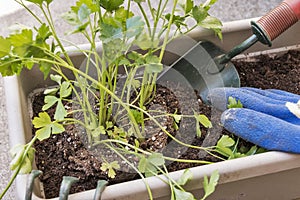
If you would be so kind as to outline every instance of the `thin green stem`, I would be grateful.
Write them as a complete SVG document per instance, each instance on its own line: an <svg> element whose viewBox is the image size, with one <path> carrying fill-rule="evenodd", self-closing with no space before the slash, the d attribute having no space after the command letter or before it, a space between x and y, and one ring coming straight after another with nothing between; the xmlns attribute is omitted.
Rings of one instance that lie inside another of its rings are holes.
<svg viewBox="0 0 300 200"><path fill-rule="evenodd" d="M171 26L173 22L173 19L176 8L178 1L179 0L174 0L174 2L172 10L172 14L171 14L167 29L167 30L163 43L160 54L159 59L161 61L162 61L166 47L168 43L168 40L171 29Z"/></svg>
<svg viewBox="0 0 300 200"><path fill-rule="evenodd" d="M146 13L144 9L140 3L138 3L138 6L143 16L145 21L148 28L149 36L151 36L152 35L151 26Z"/></svg>
<svg viewBox="0 0 300 200"><path fill-rule="evenodd" d="M26 9L26 11L30 13L40 24L43 24L42 20L35 14L24 4L22 0L21 1L15 0L14 1L20 5L25 9Z"/></svg>
<svg viewBox="0 0 300 200"><path fill-rule="evenodd" d="M43 7L42 6L41 4L40 8L44 15L47 21L52 33L55 40L58 44L61 50L69 65L73 65L73 63L70 58L68 54L65 50L64 47L56 33L55 27L54 26L52 17L51 12L49 6L49 4L47 4L46 9L47 7L48 16L47 14Z"/></svg>

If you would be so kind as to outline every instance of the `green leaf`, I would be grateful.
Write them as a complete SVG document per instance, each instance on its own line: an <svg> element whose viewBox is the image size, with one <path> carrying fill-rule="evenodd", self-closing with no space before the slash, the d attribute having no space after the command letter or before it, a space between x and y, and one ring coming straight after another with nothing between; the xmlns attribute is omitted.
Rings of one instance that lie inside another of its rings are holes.
<svg viewBox="0 0 300 200"><path fill-rule="evenodd" d="M185 14L186 14L190 13L194 6L194 2L191 0L186 0L185 7Z"/></svg>
<svg viewBox="0 0 300 200"><path fill-rule="evenodd" d="M138 168L141 173L147 172L146 171L148 162L147 161L146 157L142 156L144 157L141 157L140 162L139 160Z"/></svg>
<svg viewBox="0 0 300 200"><path fill-rule="evenodd" d="M193 17L196 21L198 23L202 22L208 15L207 11L202 7L200 6L195 6L192 10L192 15Z"/></svg>
<svg viewBox="0 0 300 200"><path fill-rule="evenodd" d="M50 116L45 112L41 112L43 113L39 113L39 117L34 117L33 121L32 122L35 128L39 128L47 126L52 123L51 120Z"/></svg>
<svg viewBox="0 0 300 200"><path fill-rule="evenodd" d="M189 169L185 169L183 174L181 176L177 182L178 184L182 186L186 185L187 182L192 179L193 175L191 171Z"/></svg>
<svg viewBox="0 0 300 200"><path fill-rule="evenodd" d="M12 161L10 163L10 168L11 170L15 170L21 163L22 158L25 151L25 145L17 144L19 145L15 145L10 151L11 157L12 157Z"/></svg>
<svg viewBox="0 0 300 200"><path fill-rule="evenodd" d="M158 153L153 153L147 158L143 156L140 160L139 163L138 168L141 173L145 173L145 176L148 177L153 176L153 174L157 174L158 172L157 168L165 163L165 161L162 154Z"/></svg>
<svg viewBox="0 0 300 200"><path fill-rule="evenodd" d="M256 154L257 150L258 150L257 146L252 146L248 152L247 151L246 156L248 156Z"/></svg>
<svg viewBox="0 0 300 200"><path fill-rule="evenodd" d="M222 28L222 24L220 20L216 18L211 16L208 16L200 22L199 25L205 28L212 29L220 29Z"/></svg>
<svg viewBox="0 0 300 200"><path fill-rule="evenodd" d="M2 76L10 76L15 74L19 75L21 71L23 66L20 61L14 61L14 59L9 57L8 58L0 59L0 72Z"/></svg>
<svg viewBox="0 0 300 200"><path fill-rule="evenodd" d="M143 121L143 113L135 109L130 109L131 113L134 117L135 121L138 123L142 123Z"/></svg>
<svg viewBox="0 0 300 200"><path fill-rule="evenodd" d="M127 19L133 17L134 15L134 13L129 10L127 10L123 7L121 7L115 11L115 14L113 19L116 21L118 21L120 26L124 26L122 25L125 24Z"/></svg>
<svg viewBox="0 0 300 200"><path fill-rule="evenodd" d="M68 114L62 102L61 101L60 99L57 104L57 105L54 117L55 120L63 120L67 115Z"/></svg>
<svg viewBox="0 0 300 200"><path fill-rule="evenodd" d="M206 128L212 128L212 124L210 120L205 115L201 114L199 115L195 115L196 120L200 123Z"/></svg>
<svg viewBox="0 0 300 200"><path fill-rule="evenodd" d="M100 0L100 6L102 7L109 12L115 11L116 10L123 4L124 0Z"/></svg>
<svg viewBox="0 0 300 200"><path fill-rule="evenodd" d="M128 18L126 21L126 36L129 38L137 36L141 34L144 28L145 23L144 22L140 16L133 16L135 17Z"/></svg>
<svg viewBox="0 0 300 200"><path fill-rule="evenodd" d="M209 7L217 2L219 0L208 0L202 5L205 7L209 6Z"/></svg>
<svg viewBox="0 0 300 200"><path fill-rule="evenodd" d="M47 95L55 95L59 89L58 87L56 88L45 89L44 94Z"/></svg>
<svg viewBox="0 0 300 200"><path fill-rule="evenodd" d="M88 19L88 18L91 13L91 11L86 4L82 4L79 9L78 12L78 19L82 22L87 19Z"/></svg>
<svg viewBox="0 0 300 200"><path fill-rule="evenodd" d="M39 113L39 116L34 118L32 122L35 128L40 129L36 131L36 134L39 140L41 140L41 141L50 137L51 133L56 134L61 133L65 130L63 126L60 124L54 121L55 122L52 122L50 116L45 112L41 112L43 113Z"/></svg>
<svg viewBox="0 0 300 200"><path fill-rule="evenodd" d="M124 38L123 37L122 29L121 28L117 28L109 24L105 23L101 23L100 28L100 34L101 32L100 39L103 41L101 42L107 43L116 39Z"/></svg>
<svg viewBox="0 0 300 200"><path fill-rule="evenodd" d="M134 51L130 52L127 56L129 57L127 58L135 62L135 64L140 65L144 64L145 62L143 55L137 52Z"/></svg>
<svg viewBox="0 0 300 200"><path fill-rule="evenodd" d="M81 23L81 22L78 17L78 16L75 12L71 11L67 11L69 12L64 13L61 15L64 20L71 25L80 25Z"/></svg>
<svg viewBox="0 0 300 200"><path fill-rule="evenodd" d="M37 44L41 44L45 46L47 46L44 44L45 42L52 34L50 30L49 26L47 26L44 22L37 31L38 33L36 37L36 42Z"/></svg>
<svg viewBox="0 0 300 200"><path fill-rule="evenodd" d="M155 73L159 73L162 72L163 68L163 65L159 63L148 63L150 64L145 64L145 72L149 74Z"/></svg>
<svg viewBox="0 0 300 200"><path fill-rule="evenodd" d="M175 200L195 200L194 196L192 196L194 195L190 193L185 191L180 190L175 187L173 189L175 197Z"/></svg>
<svg viewBox="0 0 300 200"><path fill-rule="evenodd" d="M179 123L182 118L182 115L174 114L172 116L177 124L178 123Z"/></svg>
<svg viewBox="0 0 300 200"><path fill-rule="evenodd" d="M116 170L120 169L120 166L117 161L112 161L114 162L108 163L106 162L102 163L102 165L100 169L105 172L106 171L108 171L108 177L111 178L115 178L116 173L115 172L115 168Z"/></svg>
<svg viewBox="0 0 300 200"><path fill-rule="evenodd" d="M23 63L27 69L31 70L33 67L35 63L33 61L29 60L25 61L23 61Z"/></svg>
<svg viewBox="0 0 300 200"><path fill-rule="evenodd" d="M228 109L233 108L243 108L243 106L240 100L237 101L236 99L230 96L229 98L228 96L228 103L227 107Z"/></svg>
<svg viewBox="0 0 300 200"><path fill-rule="evenodd" d="M61 84L60 89L60 98L62 99L67 97L71 95L72 93L72 88L70 82L67 82L65 81Z"/></svg>
<svg viewBox="0 0 300 200"><path fill-rule="evenodd" d="M113 122L109 121L106 121L106 129L113 128L114 125Z"/></svg>
<svg viewBox="0 0 300 200"><path fill-rule="evenodd" d="M19 172L21 174L27 174L31 172L32 170L32 161L30 161L28 157L24 157L26 158L23 160L22 166Z"/></svg>
<svg viewBox="0 0 300 200"><path fill-rule="evenodd" d="M106 128L105 130L104 126L100 126L95 129L91 131L93 132L91 132L93 137L97 138L98 136L99 138L100 134L106 134Z"/></svg>
<svg viewBox="0 0 300 200"><path fill-rule="evenodd" d="M160 153L152 153L148 158L148 162L149 162L155 166L162 166L165 162L163 155Z"/></svg>
<svg viewBox="0 0 300 200"><path fill-rule="evenodd" d="M173 15L172 22L174 24L179 28L182 26L188 26L184 23L185 17L182 17L178 15ZM166 16L165 14L165 17L169 22L171 18L171 14L167 14Z"/></svg>
<svg viewBox="0 0 300 200"><path fill-rule="evenodd" d="M61 83L62 77L59 75L55 75L51 74L50 77L50 79L56 82L60 85L61 85Z"/></svg>
<svg viewBox="0 0 300 200"><path fill-rule="evenodd" d="M10 39L6 39L1 36L0 37L0 58L10 54L11 48L11 42L8 40Z"/></svg>
<svg viewBox="0 0 300 200"><path fill-rule="evenodd" d="M28 29L23 29L21 32L21 33L14 34L9 36L9 40L11 43L13 47L13 52L17 54L18 56L25 57L29 54L28 49L33 42L33 34L32 30Z"/></svg>
<svg viewBox="0 0 300 200"><path fill-rule="evenodd" d="M42 73L43 71L44 77L45 80L48 76L51 70L52 66L52 64L47 62L42 61L41 63L40 61L40 65L39 68Z"/></svg>
<svg viewBox="0 0 300 200"><path fill-rule="evenodd" d="M198 25L204 28L210 29L214 31L221 40L222 38L222 31L221 33L222 26L222 22L218 19L214 17L210 16L207 16L205 19L200 22L198 22Z"/></svg>
<svg viewBox="0 0 300 200"><path fill-rule="evenodd" d="M227 135L223 135L219 140L217 143L217 146L228 147L232 147L235 143L235 141Z"/></svg>
<svg viewBox="0 0 300 200"><path fill-rule="evenodd" d="M45 96L44 101L45 103L43 107L42 108L43 112L44 111L48 109L53 106L53 105L59 101L59 99L57 97L53 96Z"/></svg>
<svg viewBox="0 0 300 200"><path fill-rule="evenodd" d="M234 140L227 135L223 135L219 140L217 143L216 149L218 153L222 154L224 156L228 157L230 159L235 157L234 153L230 147L234 146L235 142Z"/></svg>
<svg viewBox="0 0 300 200"><path fill-rule="evenodd" d="M135 41L134 39L134 43L139 46L142 50L147 50L149 49L158 47L159 43L159 40L156 38L153 42L152 40L149 36L148 34L144 33L142 35L141 33Z"/></svg>
<svg viewBox="0 0 300 200"><path fill-rule="evenodd" d="M49 5L53 0L26 0L26 1L41 5L45 2L46 3Z"/></svg>
<svg viewBox="0 0 300 200"><path fill-rule="evenodd" d="M209 182L207 176L204 177L203 185L205 193L204 197L201 199L205 199L206 198L214 192L217 184L218 184L219 176L219 174L217 170L215 170L211 175L210 180L209 178Z"/></svg>
<svg viewBox="0 0 300 200"><path fill-rule="evenodd" d="M99 8L96 1L92 0L79 0L76 2L76 6L73 6L71 7L72 11L76 13L76 15L79 11L80 8L84 3L92 13L100 11L99 10Z"/></svg>

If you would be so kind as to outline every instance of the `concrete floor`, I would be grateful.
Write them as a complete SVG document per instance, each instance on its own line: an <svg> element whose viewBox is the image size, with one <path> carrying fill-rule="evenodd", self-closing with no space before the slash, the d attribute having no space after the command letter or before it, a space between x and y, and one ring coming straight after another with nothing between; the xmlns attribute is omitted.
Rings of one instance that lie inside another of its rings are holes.
<svg viewBox="0 0 300 200"><path fill-rule="evenodd" d="M261 16L274 7L279 4L283 0L270 0L266 1L256 0L219 0L216 4L211 10L211 15L215 16L222 20L223 22L228 21ZM10 147L9 146L9 140L13 140L13 138L8 138L7 125L7 121L6 117L7 115L5 103L5 96L3 86L3 79L0 74L0 144L0 192L2 192L8 181L11 175L9 168L10 157L8 152ZM7 27L9 27L16 23L24 24L30 26L34 25L35 23L31 18L27 16L26 12L22 11L18 11L14 13L0 17L0 34L5 36L9 34ZM67 10L68 6L73 4L75 0L67 0L62 5L61 1L53 1L53 10L55 10L54 17L57 26L61 27L59 30L59 34L67 39L77 43L85 43L84 39L78 37L72 38L63 35L68 30L68 26L66 26L60 18L60 14ZM7 194L3 199L11 200L15 200L15 191L13 186ZM35 12L36 9L33 6L32 9ZM12 0L5 0L6 1L14 1ZM154 3L158 0L152 1Z"/></svg>

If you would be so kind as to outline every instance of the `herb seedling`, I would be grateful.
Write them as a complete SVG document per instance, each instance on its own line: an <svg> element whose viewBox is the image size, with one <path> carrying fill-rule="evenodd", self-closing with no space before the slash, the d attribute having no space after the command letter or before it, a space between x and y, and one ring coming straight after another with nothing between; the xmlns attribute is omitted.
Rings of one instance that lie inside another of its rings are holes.
<svg viewBox="0 0 300 200"><path fill-rule="evenodd" d="M243 108L243 106L240 100L236 100L236 99L230 96L229 98L228 96L228 103L227 107L228 109L233 108Z"/></svg>
<svg viewBox="0 0 300 200"><path fill-rule="evenodd" d="M90 146L100 143L110 144L111 140L116 140L123 145L128 144L128 136L134 137L135 145L131 153L136 154L140 142L144 141L145 131L144 116L147 116L158 124L149 114L145 107L151 100L156 88L156 79L158 74L163 68L162 62L168 43L177 37L187 33L199 26L213 30L221 39L221 22L208 14L208 10L217 1L209 0L199 4L191 0L187 0L181 4L178 0L172 1L160 1L155 9L149 0L135 0L131 1L117 0L78 0L63 17L73 28L68 34L82 34L90 44L90 49L81 49L75 45L78 50L87 59L80 70L72 61L61 39L57 33L51 12L51 3L55 0L26 0L32 3L43 13L43 17L38 16L29 9L22 0L14 0L20 5L24 7L40 25L33 28L23 28L7 37L0 36L0 72L2 76L19 75L24 68L30 70L35 66L40 69L45 79L49 76L58 85L54 88L46 89L43 110L31 121L37 130L32 140L24 146L17 147L13 151L12 169L16 170L8 185L0 196L2 198L19 172L28 172L32 169L28 166L33 160L33 145L36 140L45 140L53 134L63 133L66 124L76 124L84 129ZM158 173L157 167L161 167L165 163L162 154L154 153L147 157L143 154L139 166L140 171L149 175ZM104 161L101 168L103 171L107 171L110 178L115 176L115 170L120 167L115 161L108 163ZM211 126L206 117L195 114L195 118L206 127ZM118 84L119 76L118 72L121 67L125 72L125 80L121 87ZM63 103L68 102L75 105L71 111L66 110ZM140 10L141 17L131 11L134 3ZM165 9L168 3L172 3L171 12L165 14ZM51 108L56 108L53 118L46 111ZM142 77L138 81L135 77L142 68ZM135 46L143 50L143 54L131 49ZM101 139L101 135L109 136L110 142ZM190 18L195 23L190 26L185 22ZM96 50L100 40L102 52ZM81 120L75 117L78 113L83 116ZM130 95L133 93L137 96L133 101ZM147 17L146 12L150 12L151 20ZM66 71L75 78L68 77ZM175 120L180 121L177 115ZM110 147L117 149L116 145ZM145 5L149 6L147 11ZM161 127L164 132L169 133Z"/></svg>

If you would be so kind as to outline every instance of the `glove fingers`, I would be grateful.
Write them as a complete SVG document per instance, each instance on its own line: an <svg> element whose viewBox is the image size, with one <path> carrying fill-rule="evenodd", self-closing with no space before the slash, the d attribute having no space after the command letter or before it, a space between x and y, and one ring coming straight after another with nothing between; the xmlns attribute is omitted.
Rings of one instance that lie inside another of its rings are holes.
<svg viewBox="0 0 300 200"><path fill-rule="evenodd" d="M286 101L282 101L267 97L257 93L250 90L239 88L217 88L212 90L208 97L210 103L219 110L223 111L227 109L228 99L230 96L242 102L244 108L250 109L270 115L274 116L291 123L300 125L300 119L296 115L292 113L286 105Z"/></svg>
<svg viewBox="0 0 300 200"><path fill-rule="evenodd" d="M244 139L253 143L260 146L270 150L276 150L296 153L300 153L300 127L292 124L285 121L269 115L251 110L242 108L244 109L229 109L224 112L221 117L221 121L225 129Z"/></svg>
<svg viewBox="0 0 300 200"><path fill-rule="evenodd" d="M264 96L256 92L252 91L248 89L240 88L235 88L226 87L222 88L215 88L209 92L208 97L208 102L212 104L215 107L220 110L224 110L227 109L228 99L230 97L232 97L236 99L241 101L244 106L249 103L250 104L268 103L269 104L283 105L287 102L286 101L274 99L275 98L270 98L266 96Z"/></svg>
<svg viewBox="0 0 300 200"><path fill-rule="evenodd" d="M263 90L255 88L247 87L243 87L243 89L254 92L256 93L264 96L275 100L286 101L296 103L300 100L300 95L295 94L291 93L281 90L271 89Z"/></svg>
<svg viewBox="0 0 300 200"><path fill-rule="evenodd" d="M283 90L275 89L267 89L267 91L277 94L285 96L293 97L297 98L300 98L300 95L288 92Z"/></svg>

